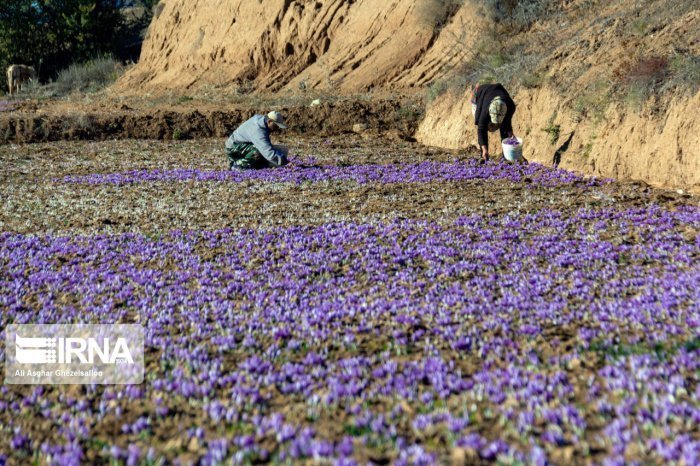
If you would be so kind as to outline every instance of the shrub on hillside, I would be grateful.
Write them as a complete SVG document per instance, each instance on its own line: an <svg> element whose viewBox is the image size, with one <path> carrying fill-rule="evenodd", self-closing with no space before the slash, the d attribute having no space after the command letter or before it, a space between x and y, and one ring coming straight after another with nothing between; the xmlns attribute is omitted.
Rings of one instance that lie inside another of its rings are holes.
<svg viewBox="0 0 700 466"><path fill-rule="evenodd" d="M519 86L529 87L537 87L543 78L537 74L537 69L539 58L521 49L515 48L506 49L499 46L494 46L498 41L485 40L477 49L472 60L464 66L463 72L466 74L468 83L485 83L498 82L510 88L515 88Z"/></svg>
<svg viewBox="0 0 700 466"><path fill-rule="evenodd" d="M595 126L605 120L605 113L611 104L612 86L608 80L604 79L600 79L588 85L585 89L578 90L578 96L573 103L574 118L574 122L580 122L588 118Z"/></svg>
<svg viewBox="0 0 700 466"><path fill-rule="evenodd" d="M665 57L653 56L651 57L639 58L630 65L621 69L618 73L623 82L632 83L638 82L652 84L657 84L664 79L668 72L669 68L669 62Z"/></svg>
<svg viewBox="0 0 700 466"><path fill-rule="evenodd" d="M693 94L700 89L700 56L678 53L671 59L661 56L642 57L617 69L614 73L622 85L628 103L639 109L654 91L665 92L673 89Z"/></svg>
<svg viewBox="0 0 700 466"><path fill-rule="evenodd" d="M671 74L671 78L669 81L669 85L681 88L686 90L693 94L700 89L700 56L692 56L685 54L679 54L672 59L669 66Z"/></svg>
<svg viewBox="0 0 700 466"><path fill-rule="evenodd" d="M495 22L504 24L515 32L528 28L536 21L544 18L554 10L554 0L485 0L484 5L491 19Z"/></svg>
<svg viewBox="0 0 700 466"><path fill-rule="evenodd" d="M630 63L626 63L613 72L614 74L622 84L627 103L639 111L652 94L665 80L669 72L669 61L665 57L657 56L640 57Z"/></svg>
<svg viewBox="0 0 700 466"><path fill-rule="evenodd" d="M449 78L435 81L428 86L427 91L426 99L429 104L442 95L450 91L459 92L465 90L469 83L464 75L457 74Z"/></svg>
<svg viewBox="0 0 700 466"><path fill-rule="evenodd" d="M517 28L524 29L532 25L536 21L545 17L553 11L553 2L550 0L522 0L517 3L512 15L512 21Z"/></svg>
<svg viewBox="0 0 700 466"><path fill-rule="evenodd" d="M53 86L54 93L58 95L64 95L74 92L95 92L102 89L115 81L123 71L124 68L120 62L111 57L102 57L83 63L70 65L69 67L59 72L58 76Z"/></svg>

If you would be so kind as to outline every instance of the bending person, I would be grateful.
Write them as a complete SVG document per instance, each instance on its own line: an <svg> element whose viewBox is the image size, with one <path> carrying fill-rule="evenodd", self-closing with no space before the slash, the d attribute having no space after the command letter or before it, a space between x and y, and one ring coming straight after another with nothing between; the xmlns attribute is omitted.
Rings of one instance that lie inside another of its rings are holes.
<svg viewBox="0 0 700 466"><path fill-rule="evenodd" d="M255 115L241 125L230 135L225 144L225 151L229 161L229 169L253 169L279 167L288 163L286 154L271 144L270 134L274 133L287 128L282 113L272 111L266 115Z"/></svg>
<svg viewBox="0 0 700 466"><path fill-rule="evenodd" d="M494 132L500 130L501 141L502 140L513 136L512 119L516 109L516 105L504 87L500 84L489 84L479 86L477 85L472 94L472 111L477 128L478 138L478 143L481 150L481 157L483 162L487 161L489 157L488 144L488 132Z"/></svg>

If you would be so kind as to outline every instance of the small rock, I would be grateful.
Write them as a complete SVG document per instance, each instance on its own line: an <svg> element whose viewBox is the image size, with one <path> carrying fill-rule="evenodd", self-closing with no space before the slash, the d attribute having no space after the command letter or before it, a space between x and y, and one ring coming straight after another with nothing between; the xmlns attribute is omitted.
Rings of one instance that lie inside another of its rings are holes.
<svg viewBox="0 0 700 466"><path fill-rule="evenodd" d="M568 447L558 448L554 449L551 453L551 458L555 464L572 464L575 450L573 446L566 446Z"/></svg>
<svg viewBox="0 0 700 466"><path fill-rule="evenodd" d="M570 371L574 371L580 368L581 366L581 360L577 358L571 358L567 363L567 369Z"/></svg>
<svg viewBox="0 0 700 466"><path fill-rule="evenodd" d="M475 464L479 459L479 456L477 451L471 448L467 448L457 447L452 450L451 458L451 462L452 466L462 466L471 464Z"/></svg>
<svg viewBox="0 0 700 466"><path fill-rule="evenodd" d="M353 125L352 130L353 132L358 134L363 132L367 130L368 126L367 124L361 123L357 123Z"/></svg>
<svg viewBox="0 0 700 466"><path fill-rule="evenodd" d="M320 99L316 99L311 102L310 107L312 107L317 106L321 104L321 100Z"/></svg>
<svg viewBox="0 0 700 466"><path fill-rule="evenodd" d="M197 437L193 437L189 442L188 446L188 450L191 452L196 452L198 451L200 447L200 443L198 438Z"/></svg>

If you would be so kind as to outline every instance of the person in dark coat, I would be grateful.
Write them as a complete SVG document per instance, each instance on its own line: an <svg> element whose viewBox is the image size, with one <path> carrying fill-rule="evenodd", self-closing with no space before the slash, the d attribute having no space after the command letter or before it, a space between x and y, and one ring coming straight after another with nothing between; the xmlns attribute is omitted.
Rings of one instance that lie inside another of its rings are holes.
<svg viewBox="0 0 700 466"><path fill-rule="evenodd" d="M489 157L488 144L488 132L494 132L500 129L500 136L502 140L513 136L512 119L516 109L516 105L504 87L499 83L495 84L477 85L472 94L472 111L478 135L478 143L481 150L481 157L483 162L487 161Z"/></svg>

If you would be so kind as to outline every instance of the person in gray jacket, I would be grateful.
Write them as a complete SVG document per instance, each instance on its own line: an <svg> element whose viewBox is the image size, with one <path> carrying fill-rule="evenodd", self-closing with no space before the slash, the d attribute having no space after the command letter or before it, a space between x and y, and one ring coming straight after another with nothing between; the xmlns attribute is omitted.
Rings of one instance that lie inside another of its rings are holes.
<svg viewBox="0 0 700 466"><path fill-rule="evenodd" d="M288 128L284 123L284 118L282 114L274 110L265 115L255 115L241 125L230 135L225 144L225 151L229 161L229 169L253 169L279 167L288 163L286 154L271 144L270 134Z"/></svg>

